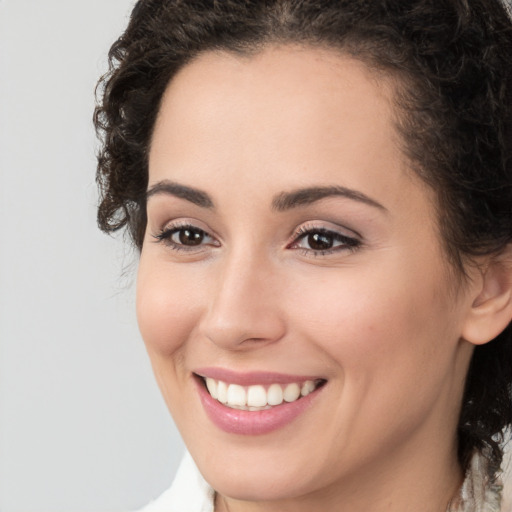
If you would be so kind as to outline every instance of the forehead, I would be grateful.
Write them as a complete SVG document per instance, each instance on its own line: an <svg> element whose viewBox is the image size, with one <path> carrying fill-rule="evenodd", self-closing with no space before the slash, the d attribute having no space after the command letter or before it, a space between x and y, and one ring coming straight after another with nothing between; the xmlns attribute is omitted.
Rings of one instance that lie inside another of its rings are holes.
<svg viewBox="0 0 512 512"><path fill-rule="evenodd" d="M292 115L305 120L308 115L324 116L326 107L330 111L335 105L343 108L333 113L348 115L347 108L342 106L342 99L347 104L357 104L359 121L373 115L375 125L387 123L393 112L391 81L383 74L370 69L363 63L334 50L298 46L271 46L255 54L242 55L225 52L208 52L201 54L177 73L170 82L164 95L157 124L170 121L182 122L187 120L191 123L198 120L203 125L206 117L217 116L231 122L247 113L253 114L251 120L267 121L267 129L272 126L265 114L287 113L290 120ZM251 106L256 106L257 111L251 111ZM244 118L244 125L250 120Z"/></svg>
<svg viewBox="0 0 512 512"><path fill-rule="evenodd" d="M364 64L337 51L297 46L269 47L258 53L246 56L224 52L205 52L182 69L171 81L165 93L155 128L150 155L150 183L169 178L187 182L199 180L206 186L219 186L224 178L228 184L243 177L249 194L255 183L267 178L277 188L322 184L334 184L363 189L370 195L378 188L397 192L397 181L411 174L405 158L400 150L394 125L394 114L392 81L375 73ZM378 182L374 179L381 169L385 169Z"/></svg>

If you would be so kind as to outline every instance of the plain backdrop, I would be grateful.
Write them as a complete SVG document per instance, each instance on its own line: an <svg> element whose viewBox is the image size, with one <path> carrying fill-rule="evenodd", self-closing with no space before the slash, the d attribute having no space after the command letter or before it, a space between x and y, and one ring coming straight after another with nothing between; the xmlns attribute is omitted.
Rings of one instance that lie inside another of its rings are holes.
<svg viewBox="0 0 512 512"><path fill-rule="evenodd" d="M95 81L106 69L106 52L127 23L133 0L0 0L0 511L5 512L103 512L127 511L142 506L170 485L184 448L157 389L136 323L134 309L134 287L137 257L121 239L108 238L96 228L95 139L92 123Z"/></svg>

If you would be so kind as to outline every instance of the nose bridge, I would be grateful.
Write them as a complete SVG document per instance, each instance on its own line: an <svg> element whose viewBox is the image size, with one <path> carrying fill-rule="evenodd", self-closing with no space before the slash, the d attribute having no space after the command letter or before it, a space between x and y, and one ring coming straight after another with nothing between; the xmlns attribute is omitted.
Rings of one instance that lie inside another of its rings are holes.
<svg viewBox="0 0 512 512"><path fill-rule="evenodd" d="M219 262L219 266L212 288L212 292L206 313L202 322L203 333L214 343L228 349L236 349L249 346L253 342L275 342L282 336L284 328L284 320L281 316L278 301L273 265L269 258L241 248L234 250Z"/></svg>

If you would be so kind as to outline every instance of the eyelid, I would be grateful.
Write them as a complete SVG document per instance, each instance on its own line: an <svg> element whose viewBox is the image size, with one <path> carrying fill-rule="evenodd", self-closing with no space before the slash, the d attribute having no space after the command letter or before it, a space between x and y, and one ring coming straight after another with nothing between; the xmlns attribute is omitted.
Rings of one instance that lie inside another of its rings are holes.
<svg viewBox="0 0 512 512"><path fill-rule="evenodd" d="M363 238L362 235L353 229L343 226L331 223L332 222L318 221L314 220L305 222L295 228L290 238L293 240L294 238L305 234L312 231L316 231L329 232L340 235L345 238L349 238L358 240L362 242Z"/></svg>
<svg viewBox="0 0 512 512"><path fill-rule="evenodd" d="M327 255L344 251L354 251L360 248L363 243L361 235L353 230L339 226L334 226L329 222L327 226L324 221L311 221L302 224L295 229L287 245L288 249L301 250L307 255L319 256L320 255ZM298 247L298 244L309 235L315 233L321 233L331 235L335 241L342 243L327 249L318 249Z"/></svg>
<svg viewBox="0 0 512 512"><path fill-rule="evenodd" d="M160 231L164 231L170 229L183 228L190 227L196 229L201 230L209 234L212 232L209 227L205 225L205 223L198 219L193 217L183 216L177 216L173 218L167 218L167 220L160 222L155 227Z"/></svg>

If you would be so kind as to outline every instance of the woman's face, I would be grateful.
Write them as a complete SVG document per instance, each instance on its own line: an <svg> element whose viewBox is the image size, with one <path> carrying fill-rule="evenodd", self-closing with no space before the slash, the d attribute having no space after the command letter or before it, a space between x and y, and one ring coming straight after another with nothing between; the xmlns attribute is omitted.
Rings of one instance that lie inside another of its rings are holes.
<svg viewBox="0 0 512 512"><path fill-rule="evenodd" d="M356 482L390 479L414 473L417 468L454 457L455 430L464 377L471 350L460 338L470 302L447 267L437 228L433 193L416 178L398 147L393 118L391 81L379 81L362 63L326 50L283 47L267 49L251 58L216 52L202 55L182 70L168 86L156 124L149 159L148 224L140 261L137 306L139 323L160 388L186 443L203 474L220 494L243 500L285 500L317 496ZM206 377L217 400L206 390Z"/></svg>

